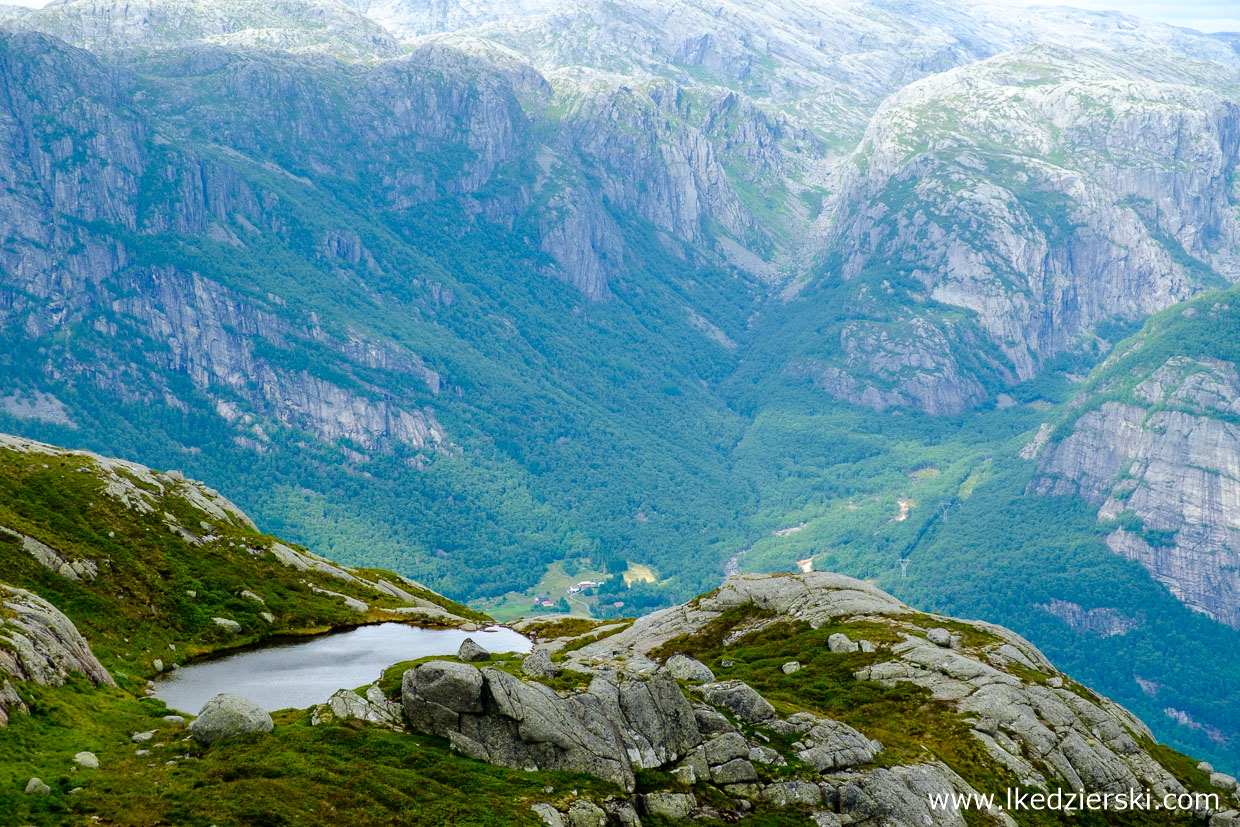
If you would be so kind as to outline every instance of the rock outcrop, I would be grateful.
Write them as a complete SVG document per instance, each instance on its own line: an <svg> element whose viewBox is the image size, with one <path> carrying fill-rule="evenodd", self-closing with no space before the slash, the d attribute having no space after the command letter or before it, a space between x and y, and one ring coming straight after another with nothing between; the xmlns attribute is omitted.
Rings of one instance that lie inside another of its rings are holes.
<svg viewBox="0 0 1240 827"><path fill-rule="evenodd" d="M393 729L404 729L404 719L401 705L388 699L377 684L372 684L363 692L346 689L339 690L326 702L316 707L312 715L312 724L317 725L345 719L354 719Z"/></svg>
<svg viewBox="0 0 1240 827"><path fill-rule="evenodd" d="M1240 411L1240 381L1235 364L1218 360L1172 357L1153 371L1140 375L1131 392L1131 401L1107 401L1076 418L1067 434L1040 451L1038 474L1029 489L1040 495L1077 494L1098 508L1098 520L1119 522L1106 540L1113 551L1138 562L1188 606L1230 626L1240 628L1240 460L1240 430L1231 419Z"/></svg>
<svg viewBox="0 0 1240 827"><path fill-rule="evenodd" d="M401 689L405 714L414 728L448 737L455 748L470 756L513 768L533 767L591 773L632 791L635 767L656 766L675 760L702 741L690 705L669 675L649 680L595 677L588 690L563 697L542 684L522 680L500 670L434 660L407 672Z"/></svg>
<svg viewBox="0 0 1240 827"><path fill-rule="evenodd" d="M818 824L904 827L966 824L960 810L932 807L930 795L987 792L966 782L960 772L979 778L976 765L955 767L933 757L938 748L924 743L925 757L876 767L885 745L856 726L807 709L788 710L800 701L794 689L781 689L776 704L742 679L701 682L712 667L676 649L728 615L734 624L726 630L722 651L745 659L752 637L777 629L776 640L859 624L864 630L829 635L865 643L812 650L812 662L789 672L763 656L770 686L792 687L828 659L852 658L855 683L889 689L915 687L929 702L946 704L954 713L967 752L990 766L991 777L1015 778L1023 787L1110 792L1147 788L1159 795L1186 793L1187 787L1148 749L1153 736L1133 715L1062 676L1029 642L998 626L923 615L865 583L830 573L808 574L730 577L718 591L681 606L657 612L596 641L567 649L557 657L566 674L579 674L589 687L560 691L493 666L444 661L429 661L405 672L400 696L411 728L441 735L465 755L508 767L586 772L633 792L637 770L658 768L676 783L633 796L634 810L674 820L720 816L719 804L702 800L703 783L750 809L757 804L808 809ZM584 805L566 809L540 802L533 808L547 824L576 824L587 817ZM712 650L721 670L736 669L736 661ZM1230 779L1218 778L1213 788L1227 790Z"/></svg>
<svg viewBox="0 0 1240 827"><path fill-rule="evenodd" d="M95 685L114 685L114 680L93 654L88 643L69 619L47 601L30 592L0 583L0 707L0 726L5 725L14 711L25 711L26 707L19 694L10 681L30 681L49 686L62 686L71 673L80 673Z"/></svg>

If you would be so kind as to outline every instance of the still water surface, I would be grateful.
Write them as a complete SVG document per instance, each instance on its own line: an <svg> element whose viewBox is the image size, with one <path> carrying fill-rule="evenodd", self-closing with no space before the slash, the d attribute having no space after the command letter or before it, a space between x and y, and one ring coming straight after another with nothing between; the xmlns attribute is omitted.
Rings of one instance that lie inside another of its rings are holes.
<svg viewBox="0 0 1240 827"><path fill-rule="evenodd" d="M531 642L517 632L501 627L471 633L456 629L424 629L391 622L245 652L190 665L174 671L156 682L156 696L172 708L195 715L212 696L225 692L243 695L269 711L290 708L303 708L326 701L337 689L358 687L376 681L384 669L398 662L434 655L455 654L464 638L471 637L490 652L530 652Z"/></svg>

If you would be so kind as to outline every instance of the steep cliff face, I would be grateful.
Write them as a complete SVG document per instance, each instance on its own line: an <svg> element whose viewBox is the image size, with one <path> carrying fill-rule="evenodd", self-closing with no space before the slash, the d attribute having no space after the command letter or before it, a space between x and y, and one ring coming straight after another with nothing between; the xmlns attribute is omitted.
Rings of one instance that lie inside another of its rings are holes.
<svg viewBox="0 0 1240 827"><path fill-rule="evenodd" d="M894 284L898 303L927 303L961 308L1000 354L1001 376L1008 381L1034 377L1049 356L1085 345L1100 322L1139 320L1202 289L1236 278L1232 178L1240 145L1240 112L1230 100L1201 84L1220 70L1211 64L1167 65L1154 58L1141 66L1101 53L1066 52L1037 45L917 82L888 99L878 111L857 151L841 171L827 278L849 280L868 273ZM952 397L956 411L976 402L977 396L959 392L962 366L950 358L927 373ZM943 352L942 336L958 337L971 326L928 326L922 336L903 326L929 350ZM942 409L914 391L915 383L904 392L925 410ZM868 336L851 336L856 348L872 351ZM1220 89L1235 81L1216 77Z"/></svg>
<svg viewBox="0 0 1240 827"><path fill-rule="evenodd" d="M1076 418L1065 436L1044 450L1031 490L1038 494L1078 494L1097 507L1099 520L1114 526L1106 541L1114 552L1137 561L1187 605L1233 627L1240 627L1240 465L1240 432L1231 418L1240 410L1240 385L1234 363L1219 360L1172 357L1153 371L1138 376L1132 391L1134 405L1110 400Z"/></svg>

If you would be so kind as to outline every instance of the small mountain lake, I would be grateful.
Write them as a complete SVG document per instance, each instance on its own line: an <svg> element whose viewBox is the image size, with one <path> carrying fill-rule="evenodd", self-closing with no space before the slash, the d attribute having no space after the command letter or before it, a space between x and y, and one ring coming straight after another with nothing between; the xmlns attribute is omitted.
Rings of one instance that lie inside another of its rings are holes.
<svg viewBox="0 0 1240 827"><path fill-rule="evenodd" d="M269 711L290 708L304 708L326 701L337 689L361 687L378 679L384 669L396 663L434 655L454 655L467 636L491 652L530 652L531 642L515 631L500 626L472 633L457 629L427 629L396 623L386 623L245 651L184 666L155 681L155 696L173 709L194 715L215 695L228 691L248 698Z"/></svg>

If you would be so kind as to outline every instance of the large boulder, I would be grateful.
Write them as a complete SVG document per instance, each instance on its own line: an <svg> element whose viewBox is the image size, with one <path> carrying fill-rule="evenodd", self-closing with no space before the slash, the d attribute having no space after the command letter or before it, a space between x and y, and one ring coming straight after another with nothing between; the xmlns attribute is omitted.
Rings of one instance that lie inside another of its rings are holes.
<svg viewBox="0 0 1240 827"><path fill-rule="evenodd" d="M402 679L402 702L409 724L418 730L443 734L459 728L461 713L481 714L483 710L482 701L483 678L478 669L469 665L445 661L432 661L405 672Z"/></svg>
<svg viewBox="0 0 1240 827"><path fill-rule="evenodd" d="M775 718L775 711L771 704L749 685L739 680L720 682L701 686L704 699L710 704L728 709L740 720L747 723L759 723Z"/></svg>
<svg viewBox="0 0 1240 827"><path fill-rule="evenodd" d="M466 638L461 644L458 650L457 656L459 660L467 662L480 662L490 660L491 655L488 650L477 643L471 638Z"/></svg>
<svg viewBox="0 0 1240 827"><path fill-rule="evenodd" d="M851 727L839 722L827 719L820 719L795 746L798 750L798 758L822 772L867 764L882 750L882 745L877 741L869 739Z"/></svg>
<svg viewBox="0 0 1240 827"><path fill-rule="evenodd" d="M208 744L227 738L254 732L270 732L273 728L273 723L269 714L254 702L239 695L224 693L215 696L205 704L198 716L189 726L191 734L200 742Z"/></svg>
<svg viewBox="0 0 1240 827"><path fill-rule="evenodd" d="M537 649L522 660L521 669L525 675L536 678L552 678L561 674L564 669L551 661L548 651L544 649Z"/></svg>
<svg viewBox="0 0 1240 827"><path fill-rule="evenodd" d="M372 684L362 693L348 689L341 689L334 694L323 704L318 705L312 714L312 726L347 719L355 719L396 730L404 729L404 721L401 704L389 701L377 684Z"/></svg>
<svg viewBox="0 0 1240 827"><path fill-rule="evenodd" d="M711 682L715 681L715 675L709 667L697 660L682 654L677 654L669 658L666 663L666 667L676 679L700 682Z"/></svg>
<svg viewBox="0 0 1240 827"><path fill-rule="evenodd" d="M586 772L631 790L635 784L634 767L657 767L675 760L702 743L693 709L669 673L661 671L649 679L596 676L587 690L563 696L541 683L526 681L495 668L478 669L463 663L431 661L406 672L402 682L402 702L411 727L446 737L461 753L502 766Z"/></svg>
<svg viewBox="0 0 1240 827"><path fill-rule="evenodd" d="M82 751L73 756L74 763L85 769L98 769L100 765L97 757L94 753L87 751Z"/></svg>

